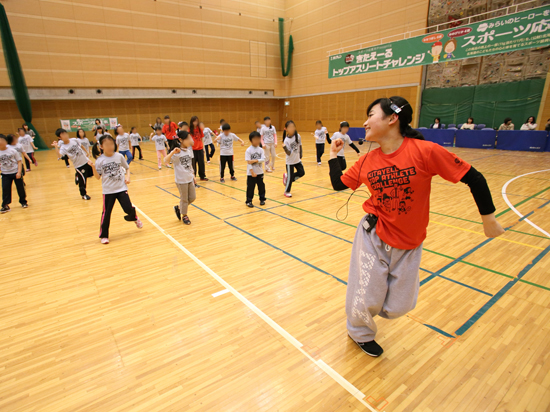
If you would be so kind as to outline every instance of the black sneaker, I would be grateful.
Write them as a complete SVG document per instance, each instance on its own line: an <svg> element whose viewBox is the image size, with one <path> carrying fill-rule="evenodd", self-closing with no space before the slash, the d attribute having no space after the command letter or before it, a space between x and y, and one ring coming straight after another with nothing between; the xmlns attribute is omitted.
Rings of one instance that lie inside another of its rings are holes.
<svg viewBox="0 0 550 412"><path fill-rule="evenodd" d="M375 357L376 357L380 356L383 352L383 350L381 346L377 344L375 340L370 341L361 343L359 342L355 342L361 349L364 352L370 356Z"/></svg>
<svg viewBox="0 0 550 412"><path fill-rule="evenodd" d="M181 216L179 207L177 204L175 207L174 205L174 210L176 215L179 221L180 219L181 221Z"/></svg>
<svg viewBox="0 0 550 412"><path fill-rule="evenodd" d="M224 177L223 179L222 177L220 180L221 183L224 183L225 181Z"/></svg>
<svg viewBox="0 0 550 412"><path fill-rule="evenodd" d="M231 176L231 180L233 181L237 181L237 178L235 176Z"/></svg>
<svg viewBox="0 0 550 412"><path fill-rule="evenodd" d="M260 201L260 205L262 205L262 206L266 204L266 202L267 201L264 200Z"/></svg>
<svg viewBox="0 0 550 412"><path fill-rule="evenodd" d="M251 203L253 202L246 202L246 204L249 208L253 208L255 206Z"/></svg>
<svg viewBox="0 0 550 412"><path fill-rule="evenodd" d="M85 200L89 200L92 198L90 196L86 195L82 196L82 199Z"/></svg>
<svg viewBox="0 0 550 412"><path fill-rule="evenodd" d="M9 206L5 206L0 209L0 213L5 213L10 211L11 209L10 210Z"/></svg>
<svg viewBox="0 0 550 412"><path fill-rule="evenodd" d="M187 215L183 217L183 223L187 225L190 225L191 223L191 222L188 216Z"/></svg>

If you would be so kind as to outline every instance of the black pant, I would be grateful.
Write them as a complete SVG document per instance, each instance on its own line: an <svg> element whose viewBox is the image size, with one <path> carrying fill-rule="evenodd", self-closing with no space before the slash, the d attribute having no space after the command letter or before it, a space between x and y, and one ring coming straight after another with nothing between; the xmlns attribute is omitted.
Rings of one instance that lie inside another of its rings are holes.
<svg viewBox="0 0 550 412"><path fill-rule="evenodd" d="M286 165L287 169L287 181L285 193L290 193L293 181L297 180L305 175L305 171L302 163L301 162L293 165Z"/></svg>
<svg viewBox="0 0 550 412"><path fill-rule="evenodd" d="M325 143L316 143L317 161L319 163L321 162L321 158L324 153L325 149Z"/></svg>
<svg viewBox="0 0 550 412"><path fill-rule="evenodd" d="M69 159L67 155L65 155L60 158L65 161L65 165L68 166L69 166ZM27 165L28 170L30 167L28 166L28 162L26 159Z"/></svg>
<svg viewBox="0 0 550 412"><path fill-rule="evenodd" d="M205 145L206 158L208 162L209 160L210 162L211 157L212 159L215 152L215 146L212 142L211 144Z"/></svg>
<svg viewBox="0 0 550 412"><path fill-rule="evenodd" d="M139 158L140 160L143 159L141 148L140 146L132 146L132 157L135 158L135 151L136 147L139 153Z"/></svg>
<svg viewBox="0 0 550 412"><path fill-rule="evenodd" d="M224 179L225 166L228 165L231 177L235 176L234 175L233 160L234 155L220 155L220 178Z"/></svg>
<svg viewBox="0 0 550 412"><path fill-rule="evenodd" d="M193 150L193 155L192 164L194 171L195 177L197 173L197 165L198 167L198 172L200 179L204 179L206 178L205 171L204 150L205 149L202 149L198 150Z"/></svg>
<svg viewBox="0 0 550 412"><path fill-rule="evenodd" d="M104 194L103 197L104 204L102 216L100 234L100 238L109 238L109 230L111 214L116 200L117 199L123 210L127 215L123 218L127 221L137 221L136 211L132 204L127 191L111 194Z"/></svg>
<svg viewBox="0 0 550 412"><path fill-rule="evenodd" d="M15 174L2 174L2 207L9 206L12 200L12 182L16 181L15 182L16 189L19 196L19 202L23 205L27 204L25 188L24 187L24 183L22 178L17 179Z"/></svg>
<svg viewBox="0 0 550 412"><path fill-rule="evenodd" d="M346 160L345 157L341 156L337 156L338 161L340 165L342 171L346 170L347 166Z"/></svg>
<svg viewBox="0 0 550 412"><path fill-rule="evenodd" d="M75 182L78 184L81 197L87 194L86 190L87 182L87 178L93 177L93 170L90 165L86 163L75 170Z"/></svg>
<svg viewBox="0 0 550 412"><path fill-rule="evenodd" d="M30 158L33 163L35 162L34 153L32 152L28 153L27 154L29 158ZM30 163L28 159L26 157L25 159L26 169L29 170L30 170ZM67 159L67 163L68 165L68 161Z"/></svg>
<svg viewBox="0 0 550 412"><path fill-rule="evenodd" d="M255 187L257 184L258 188L260 201L266 201L265 192L265 184L263 179L265 175L259 174L255 177L248 175L247 178L247 185L246 198L246 202L252 202L254 195Z"/></svg>

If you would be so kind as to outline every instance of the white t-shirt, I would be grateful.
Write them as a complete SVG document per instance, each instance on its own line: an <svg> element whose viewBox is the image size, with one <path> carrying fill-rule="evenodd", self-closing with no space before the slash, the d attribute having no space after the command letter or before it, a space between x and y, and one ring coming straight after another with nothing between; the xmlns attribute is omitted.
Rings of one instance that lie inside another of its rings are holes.
<svg viewBox="0 0 550 412"><path fill-rule="evenodd" d="M118 151L128 151L129 149L129 145L130 137L128 133L124 133L123 135L117 135L116 140L117 145L118 147Z"/></svg>
<svg viewBox="0 0 550 412"><path fill-rule="evenodd" d="M316 139L316 143L319 144L324 144L326 139L327 130L324 126L320 129L316 129L314 133Z"/></svg>
<svg viewBox="0 0 550 412"><path fill-rule="evenodd" d="M85 138L76 138L79 143L84 150L87 151L88 151L90 147L90 143L88 139L84 137Z"/></svg>
<svg viewBox="0 0 550 412"><path fill-rule="evenodd" d="M174 169L175 175L175 179L176 183L180 184L184 184L188 183L193 182L194 178L194 170L192 166L192 160L194 156L193 151L191 146L187 149L180 148L180 153L174 153L172 156L172 161Z"/></svg>
<svg viewBox="0 0 550 412"><path fill-rule="evenodd" d="M133 133L131 134L130 135L131 146L133 147L141 145L139 144L141 137L138 133Z"/></svg>
<svg viewBox="0 0 550 412"><path fill-rule="evenodd" d="M62 140L58 141L58 145L59 151L61 156L67 155L72 162L75 168L78 168L89 162L89 160L86 156L77 138L70 138L69 143L65 144Z"/></svg>
<svg viewBox="0 0 550 412"><path fill-rule="evenodd" d="M296 136L290 137L285 137L284 144L289 151L291 151L290 155L286 154L286 165L293 165L301 162L300 155L300 147L302 143L299 133L296 140Z"/></svg>
<svg viewBox="0 0 550 412"><path fill-rule="evenodd" d="M247 175L251 176L251 170L253 170L257 175L264 174L263 166L265 159L265 154L264 150L260 147L255 147L251 145L247 149L245 153L245 161L254 160L258 160L258 162L253 164L247 164Z"/></svg>
<svg viewBox="0 0 550 412"><path fill-rule="evenodd" d="M95 136L96 141L99 142L100 137L103 136L103 133L97 133Z"/></svg>
<svg viewBox="0 0 550 412"><path fill-rule="evenodd" d="M261 129L260 133L263 139L264 144L274 144L275 140L276 129L272 124L271 128L264 125L261 128Z"/></svg>
<svg viewBox="0 0 550 412"><path fill-rule="evenodd" d="M11 148L15 150L20 154L22 159L24 158L23 153L24 153L22 145L19 143L15 144L17 145L8 145L9 148Z"/></svg>
<svg viewBox="0 0 550 412"><path fill-rule="evenodd" d="M115 152L112 156L108 157L103 154L97 159L95 164L98 174L102 176L102 184L103 194L112 194L122 192L128 190L125 180L125 173L129 168L125 158L122 154Z"/></svg>
<svg viewBox="0 0 550 412"><path fill-rule="evenodd" d="M535 130L537 128L537 124L526 123L521 126L520 130Z"/></svg>
<svg viewBox="0 0 550 412"><path fill-rule="evenodd" d="M167 142L167 140L165 136L163 135L159 135L161 136L154 134L151 139L152 140L155 142L155 146L156 150L165 150L165 142Z"/></svg>
<svg viewBox="0 0 550 412"><path fill-rule="evenodd" d="M332 137L332 142L336 139L341 139L344 143L341 150L338 152L337 156L344 157L345 157L344 150L347 143L348 145L352 144L351 138L346 134L343 134L339 132L335 132Z"/></svg>
<svg viewBox="0 0 550 412"><path fill-rule="evenodd" d="M475 124L470 124L464 123L461 127L461 129L465 129L474 130L475 126Z"/></svg>
<svg viewBox="0 0 550 412"><path fill-rule="evenodd" d="M25 136L19 137L19 142L22 146L24 151L27 153L33 153L34 149L32 145L33 140L31 136L27 134L23 135Z"/></svg>
<svg viewBox="0 0 550 412"><path fill-rule="evenodd" d="M432 127L434 129L439 129L440 125L440 123L434 123Z"/></svg>
<svg viewBox="0 0 550 412"><path fill-rule="evenodd" d="M259 133L260 133L261 136L261 126L259 129L258 127L256 131Z"/></svg>
<svg viewBox="0 0 550 412"><path fill-rule="evenodd" d="M204 135L203 139L203 143L204 145L208 145L212 144L212 137L214 134L211 129L210 129L206 127L203 131L203 135Z"/></svg>
<svg viewBox="0 0 550 412"><path fill-rule="evenodd" d="M0 150L0 168L2 174L18 174L18 161L21 161L21 157L19 153L13 148L8 147L4 150Z"/></svg>
<svg viewBox="0 0 550 412"><path fill-rule="evenodd" d="M220 142L219 140L220 148L220 155L226 156L230 156L234 154L233 149L233 141L239 141L239 139L235 134L231 133L228 134L230 135L225 135L223 132L220 136Z"/></svg>

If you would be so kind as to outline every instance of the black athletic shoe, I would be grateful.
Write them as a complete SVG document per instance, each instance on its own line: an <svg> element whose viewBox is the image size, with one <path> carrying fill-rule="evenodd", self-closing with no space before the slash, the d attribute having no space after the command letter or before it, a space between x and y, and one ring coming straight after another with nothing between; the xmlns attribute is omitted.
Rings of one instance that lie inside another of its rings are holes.
<svg viewBox="0 0 550 412"><path fill-rule="evenodd" d="M224 183L225 181L224 177L223 179L222 177L220 180L221 183Z"/></svg>
<svg viewBox="0 0 550 412"><path fill-rule="evenodd" d="M174 205L174 210L176 215L179 221L180 219L181 221L181 216L179 207L177 204L175 207Z"/></svg>
<svg viewBox="0 0 550 412"><path fill-rule="evenodd" d="M231 176L231 180L233 181L237 181L237 178L235 176Z"/></svg>
<svg viewBox="0 0 550 412"><path fill-rule="evenodd" d="M375 340L371 340L373 341L359 343L361 342L355 342L361 349L364 352L370 356L375 357L379 357L383 352L383 348L379 345L377 344Z"/></svg>
<svg viewBox="0 0 550 412"><path fill-rule="evenodd" d="M90 196L86 195L82 196L82 199L85 200L89 200L92 198Z"/></svg>
<svg viewBox="0 0 550 412"><path fill-rule="evenodd" d="M191 222L188 216L187 215L183 217L183 223L187 225L190 225L191 223Z"/></svg>
<svg viewBox="0 0 550 412"><path fill-rule="evenodd" d="M10 210L9 206L5 206L0 209L0 213L5 213L10 211L11 209Z"/></svg>
<svg viewBox="0 0 550 412"><path fill-rule="evenodd" d="M260 205L262 205L262 206L266 204L265 200L261 200L263 201L260 201Z"/></svg>
<svg viewBox="0 0 550 412"><path fill-rule="evenodd" d="M252 202L246 202L246 204L249 208L253 208L254 206Z"/></svg>
<svg viewBox="0 0 550 412"><path fill-rule="evenodd" d="M209 179L207 178L201 178L200 181L209 181Z"/></svg>

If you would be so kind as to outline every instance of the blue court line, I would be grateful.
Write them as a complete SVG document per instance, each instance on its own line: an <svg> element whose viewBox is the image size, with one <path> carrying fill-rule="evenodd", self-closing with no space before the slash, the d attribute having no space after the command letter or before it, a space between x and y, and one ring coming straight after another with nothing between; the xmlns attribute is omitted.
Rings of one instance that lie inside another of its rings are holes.
<svg viewBox="0 0 550 412"><path fill-rule="evenodd" d="M432 325L431 325L424 323L423 324L423 325L445 336L451 338L455 338L457 337L444 331Z"/></svg>
<svg viewBox="0 0 550 412"><path fill-rule="evenodd" d="M538 255L526 266L520 272L517 277L517 278L509 282L498 292L481 308L467 321L454 333L458 336L463 334L478 320L513 286L530 270L550 251L550 245Z"/></svg>
<svg viewBox="0 0 550 412"><path fill-rule="evenodd" d="M547 201L547 202L542 205L538 207L540 209L549 204L550 202L550 200Z"/></svg>
<svg viewBox="0 0 550 412"><path fill-rule="evenodd" d="M531 212L525 215L518 220L518 222L520 222L527 218L529 216L533 214L534 214L535 211L531 211Z"/></svg>
<svg viewBox="0 0 550 412"><path fill-rule="evenodd" d="M470 289L474 290L478 292L489 296L493 296L493 294L486 292L482 290L469 285L455 280L451 278L438 274L436 276L444 279ZM434 273L428 270L421 268L420 269L420 270L433 274L435 274Z"/></svg>
<svg viewBox="0 0 550 412"><path fill-rule="evenodd" d="M451 262L429 276L420 282L420 286L422 286L445 271L453 266L462 260L482 247L494 239L490 238L484 241L471 249Z"/></svg>

